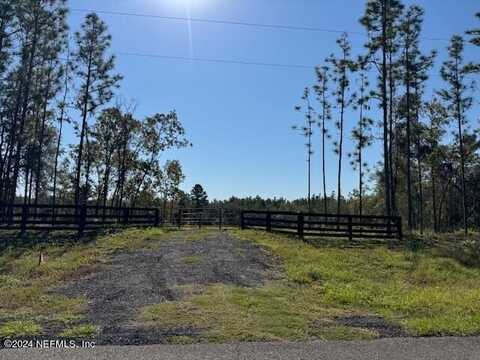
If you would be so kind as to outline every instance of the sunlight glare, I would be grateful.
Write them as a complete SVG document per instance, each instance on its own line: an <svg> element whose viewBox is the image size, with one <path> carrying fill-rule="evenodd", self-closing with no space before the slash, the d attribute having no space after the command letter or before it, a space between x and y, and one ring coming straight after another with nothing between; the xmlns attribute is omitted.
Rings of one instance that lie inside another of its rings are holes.
<svg viewBox="0 0 480 360"><path fill-rule="evenodd" d="M207 0L169 0L172 2L177 6L181 6L185 7L186 6L194 8L198 8L204 5L209 1Z"/></svg>

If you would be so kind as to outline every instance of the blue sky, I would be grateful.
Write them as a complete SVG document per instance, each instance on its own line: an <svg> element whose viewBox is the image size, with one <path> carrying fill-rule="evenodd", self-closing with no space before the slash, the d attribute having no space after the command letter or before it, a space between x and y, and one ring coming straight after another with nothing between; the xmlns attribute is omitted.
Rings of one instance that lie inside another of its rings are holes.
<svg viewBox="0 0 480 360"><path fill-rule="evenodd" d="M305 86L314 84L315 76L313 68L280 68L261 66L211 63L128 56L121 53L141 53L183 57L209 58L255 62L308 65L316 65L336 49L335 41L339 33L296 31L193 22L189 25L186 21L99 14L106 22L113 37L112 52L117 55L117 70L125 76L118 94L137 103L136 115L139 117L175 109L185 126L194 148L166 153L164 159L178 159L183 163L186 180L182 187L187 191L196 183L203 184L211 198L223 199L232 196L253 196L297 198L306 195L306 153L303 139L291 130L292 125L301 120L301 115L292 110L299 100ZM358 20L363 12L365 0L104 0L69 0L72 9L90 9L178 17L185 17L189 11L193 18L202 18L301 26L363 32ZM424 36L428 38L450 38L453 33L463 34L465 30L479 25L473 14L480 11L479 0L423 0L415 2L404 0L405 4L417 3L426 9ZM329 193L336 188L336 158L329 144L327 181ZM319 193L321 188L319 142L316 137L313 174L313 191ZM440 40L424 40L424 50L438 48L437 70L445 56L448 42ZM356 176L345 159L343 182L343 193L351 192L356 183ZM368 160L372 166L380 159L381 151L378 142L368 152ZM86 13L73 11L70 16L72 31L77 29ZM352 34L353 54L359 54L366 37ZM430 82L429 93L443 86L441 79L436 74ZM480 49L469 46L466 55L468 59L480 58ZM348 136L357 116L349 111L346 118ZM470 115L471 123L477 128L479 113L477 105ZM375 106L370 116L379 120L380 113ZM77 141L70 132L67 136L67 142ZM347 140L346 153L352 148L351 141Z"/></svg>

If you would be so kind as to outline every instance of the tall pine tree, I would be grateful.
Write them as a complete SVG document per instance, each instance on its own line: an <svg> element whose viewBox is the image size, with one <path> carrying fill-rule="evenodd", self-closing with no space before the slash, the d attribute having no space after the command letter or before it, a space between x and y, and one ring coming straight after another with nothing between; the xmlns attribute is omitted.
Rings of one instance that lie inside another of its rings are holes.
<svg viewBox="0 0 480 360"><path fill-rule="evenodd" d="M449 59L444 62L441 71L441 75L447 86L445 89L440 91L439 94L446 103L449 115L456 123L457 128L456 139L458 146L458 156L460 160L460 173L462 218L464 233L468 234L467 211L466 176L464 138L465 127L469 123L466 114L472 105L473 99L469 93L472 87L472 83L468 81L467 76L470 71L468 64L465 64L463 56L464 48L464 39L460 36L453 36L448 49Z"/></svg>
<svg viewBox="0 0 480 360"><path fill-rule="evenodd" d="M389 66L388 55L392 52L392 48L397 31L395 30L397 20L403 11L403 5L400 0L368 0L365 12L360 21L367 31L370 39L366 45L369 60L373 63L378 70L379 74L378 81L378 98L380 98L380 105L383 112L383 171L385 214L392 215L393 201L392 174L390 163L391 156L390 152L392 148L390 143L389 120L389 111L391 100L388 95L388 83L393 80L392 77L393 72L389 72Z"/></svg>
<svg viewBox="0 0 480 360"><path fill-rule="evenodd" d="M89 129L88 119L94 114L97 109L111 100L113 96L113 90L118 84L122 77L120 75L112 74L115 64L115 58L107 54L111 44L111 37L108 33L106 24L94 13L87 15L85 21L81 27L81 31L75 34L75 38L77 49L73 56L73 68L74 72L81 84L78 93L76 103L76 107L81 113L80 138L76 162L75 189L75 204L78 205L87 201L89 184L85 183L84 192L81 200L81 181L82 169L84 158L84 148ZM89 161L87 161L87 167L89 167Z"/></svg>
<svg viewBox="0 0 480 360"><path fill-rule="evenodd" d="M351 46L347 34L343 34L336 42L340 48L340 56L338 57L332 54L326 61L331 65L333 74L332 79L335 86L333 94L335 97L337 107L339 110L339 118L336 122L339 136L337 141L334 143L335 147L335 152L338 156L337 189L337 214L340 214L341 210L342 188L342 174L344 145L345 112L355 99L355 95L350 93L351 78L351 74L355 69L355 63L351 58Z"/></svg>

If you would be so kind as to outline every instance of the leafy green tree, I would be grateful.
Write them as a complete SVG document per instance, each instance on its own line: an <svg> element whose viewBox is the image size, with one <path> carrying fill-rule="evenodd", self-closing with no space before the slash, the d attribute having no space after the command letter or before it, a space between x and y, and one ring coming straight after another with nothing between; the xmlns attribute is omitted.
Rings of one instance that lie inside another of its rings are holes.
<svg viewBox="0 0 480 360"><path fill-rule="evenodd" d="M191 146L191 143L187 140L185 130L178 117L175 111L165 114L155 114L154 116L148 117L144 120L141 127L140 144L141 157L140 162L140 173L135 186L137 190L132 197L135 204L136 196L141 189L145 182L151 174L150 169L159 162L161 154L167 150L174 149L178 149Z"/></svg>
<svg viewBox="0 0 480 360"><path fill-rule="evenodd" d="M116 204L116 206L121 207L124 203L126 184L130 173L134 171L134 167L139 150L134 150L140 142L140 133L142 125L140 121L134 118L130 110L120 116L118 125L120 129L119 137L117 147L115 154L116 182L115 189L112 196L112 205Z"/></svg>
<svg viewBox="0 0 480 360"><path fill-rule="evenodd" d="M173 212L173 205L180 195L181 195L179 187L185 178L180 162L177 160L169 161L171 160L167 161L162 170L161 175L157 180L157 187L160 191L163 197L163 216L165 217L167 213L167 204L170 200L170 214L174 213Z"/></svg>
<svg viewBox="0 0 480 360"><path fill-rule="evenodd" d="M118 107L114 107L103 110L99 116L94 126L93 133L94 139L97 144L98 151L96 155L99 159L97 171L101 178L101 183L99 186L99 199L102 198L101 203L106 207L110 187L114 156L119 144L121 128L121 118L123 115Z"/></svg>

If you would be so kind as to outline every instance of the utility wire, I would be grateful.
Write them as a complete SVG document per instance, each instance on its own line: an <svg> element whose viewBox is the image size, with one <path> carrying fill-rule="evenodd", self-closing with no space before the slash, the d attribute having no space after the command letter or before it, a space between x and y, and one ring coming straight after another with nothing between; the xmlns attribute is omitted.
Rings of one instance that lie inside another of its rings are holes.
<svg viewBox="0 0 480 360"><path fill-rule="evenodd" d="M347 33L369 37L366 33L323 28L282 25L222 20L196 18L178 17L135 13L88 9L73 8L71 11L76 12L95 12L101 14L120 16L128 16L135 17L152 18L177 21L189 21L205 23L222 24L263 28L302 31L338 33ZM275 63L224 59L195 57L177 56L132 52L118 52L117 54L121 56L152 58L182 61L187 61L210 63L231 64L255 66L266 67L292 69L304 69L311 70L315 69L316 65L295 64ZM441 38L423 38L424 40L439 41L449 41L449 39Z"/></svg>
<svg viewBox="0 0 480 360"><path fill-rule="evenodd" d="M367 35L361 32L343 30L322 28L284 25L278 24L271 24L247 22L227 20L210 19L196 18L165 16L149 14L145 14L125 12L109 11L104 10L86 9L72 8L71 12L84 12L86 13L93 12L101 14L134 17L153 18L166 20L183 21L190 21L194 22L242 26L262 28L287 30L316 32L339 33L346 33L358 35Z"/></svg>
<svg viewBox="0 0 480 360"><path fill-rule="evenodd" d="M156 54L141 53L131 52L117 52L118 56L138 57L151 58L171 60L182 61L189 61L209 63L231 64L253 66L266 67L284 69L293 69L310 70L314 70L319 65L291 64L279 63L257 62L251 61L235 60L212 58L191 57L181 56L175 56ZM434 71L428 75L431 77L440 77L442 76Z"/></svg>
<svg viewBox="0 0 480 360"><path fill-rule="evenodd" d="M298 31L333 33L340 34L344 33L368 37L368 34L364 32L344 30L334 29L303 26L297 26L278 24L259 23L239 21L201 18L193 18L174 16L167 16L141 13L123 12L102 10L90 9L72 8L71 12L78 12L89 13L94 12L100 14L119 16L150 18L177 21L187 21L203 23L230 25L252 27L268 29L274 29ZM438 37L422 37L422 40L447 42L451 39Z"/></svg>
<svg viewBox="0 0 480 360"><path fill-rule="evenodd" d="M289 64L258 62L237 60L220 59L208 58L192 57L174 56L163 55L157 54L152 54L129 52L118 52L118 55L122 56L143 57L165 59L172 60L191 61L200 62L217 63L228 64L247 65L267 67L285 68L298 69L306 69L313 70L317 66L311 65Z"/></svg>

